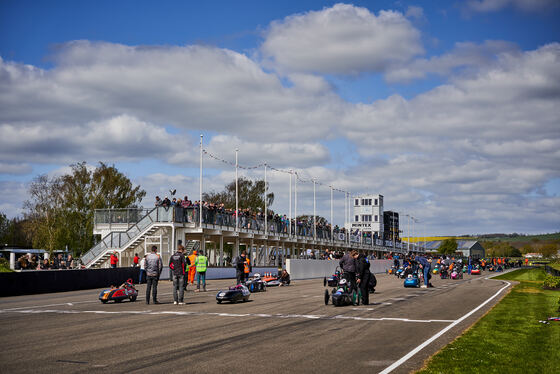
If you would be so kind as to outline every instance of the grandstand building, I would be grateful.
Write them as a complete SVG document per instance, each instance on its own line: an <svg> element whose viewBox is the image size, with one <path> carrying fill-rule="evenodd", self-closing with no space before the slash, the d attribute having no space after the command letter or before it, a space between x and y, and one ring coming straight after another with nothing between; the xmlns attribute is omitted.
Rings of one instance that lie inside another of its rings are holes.
<svg viewBox="0 0 560 374"><path fill-rule="evenodd" d="M376 194L378 195L365 195L354 197L352 201L353 213L350 218L351 222L347 223L347 227L354 231L357 229L364 233L371 233L372 237L383 239L384 237L384 225L383 202L383 195Z"/></svg>

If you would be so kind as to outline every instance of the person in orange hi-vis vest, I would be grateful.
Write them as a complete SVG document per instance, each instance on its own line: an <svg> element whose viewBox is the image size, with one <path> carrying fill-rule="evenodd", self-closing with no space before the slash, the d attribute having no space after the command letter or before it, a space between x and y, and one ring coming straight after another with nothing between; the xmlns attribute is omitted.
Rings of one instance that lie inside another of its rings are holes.
<svg viewBox="0 0 560 374"><path fill-rule="evenodd" d="M197 251L195 249L192 254L188 256L188 258L190 262L188 273L188 283L194 284L195 277L196 273L196 268L195 263L197 255Z"/></svg>
<svg viewBox="0 0 560 374"><path fill-rule="evenodd" d="M249 257L246 257L244 265L244 270L245 282L248 280L250 272L251 272L250 260Z"/></svg>

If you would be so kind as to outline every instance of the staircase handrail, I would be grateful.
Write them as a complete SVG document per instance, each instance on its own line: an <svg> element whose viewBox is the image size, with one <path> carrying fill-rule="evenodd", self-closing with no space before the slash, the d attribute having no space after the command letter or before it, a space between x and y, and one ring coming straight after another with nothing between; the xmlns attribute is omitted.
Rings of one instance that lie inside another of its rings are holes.
<svg viewBox="0 0 560 374"><path fill-rule="evenodd" d="M167 207L153 207L145 216L124 232L110 232L99 242L87 252L81 256L81 260L84 265L87 266L102 254L111 248L120 248L139 236L148 226L154 222L160 222L159 212L160 209L165 209L166 213L171 209L172 210L171 217L171 221L174 221L175 216L173 207L165 208ZM126 235L126 240L122 241L121 239L123 235ZM161 221L162 222L169 222L169 219ZM165 218L169 217L168 213ZM118 244L116 247L113 243Z"/></svg>

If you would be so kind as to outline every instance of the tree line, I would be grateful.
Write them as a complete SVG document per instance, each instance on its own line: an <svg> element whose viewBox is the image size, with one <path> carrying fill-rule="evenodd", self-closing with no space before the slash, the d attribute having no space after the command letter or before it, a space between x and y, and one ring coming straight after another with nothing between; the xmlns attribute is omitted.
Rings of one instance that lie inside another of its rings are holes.
<svg viewBox="0 0 560 374"><path fill-rule="evenodd" d="M0 212L0 235L1 243L10 245L45 249L51 252L68 248L76 257L87 251L94 245L95 239L93 233L93 218L95 209L138 207L146 193L140 186L134 186L128 177L113 167L101 162L94 168L83 162L70 165L70 172L61 176L40 175L33 179L28 188L28 197L23 206L23 218L7 219L5 214Z"/></svg>

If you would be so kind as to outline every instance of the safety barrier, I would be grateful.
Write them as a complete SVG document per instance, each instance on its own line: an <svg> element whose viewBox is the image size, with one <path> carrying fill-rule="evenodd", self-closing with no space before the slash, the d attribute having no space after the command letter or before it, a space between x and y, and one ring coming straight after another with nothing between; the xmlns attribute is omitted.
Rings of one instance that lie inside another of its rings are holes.
<svg viewBox="0 0 560 374"><path fill-rule="evenodd" d="M103 269L61 270L51 270L29 271L6 273L0 273L0 296L11 296L29 294L49 293L70 291L108 287L113 284L117 286L121 284L130 277L137 284L139 272L138 268L128 268Z"/></svg>
<svg viewBox="0 0 560 374"><path fill-rule="evenodd" d="M336 269L339 264L339 260L322 260L300 259L286 259L286 269L290 275L291 279L306 279L321 278L332 275L336 270ZM391 260L370 260L370 271L373 273L384 273L391 268L393 261Z"/></svg>

